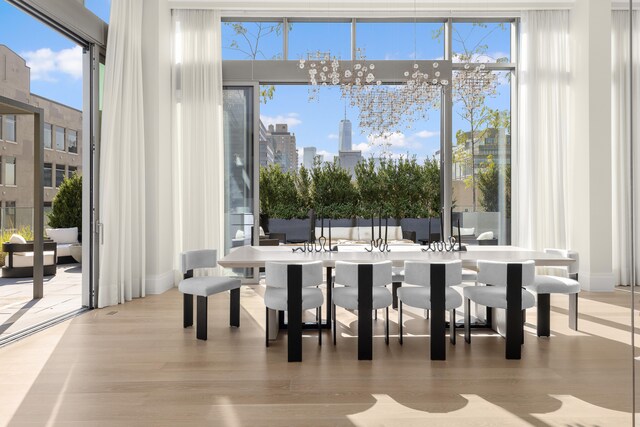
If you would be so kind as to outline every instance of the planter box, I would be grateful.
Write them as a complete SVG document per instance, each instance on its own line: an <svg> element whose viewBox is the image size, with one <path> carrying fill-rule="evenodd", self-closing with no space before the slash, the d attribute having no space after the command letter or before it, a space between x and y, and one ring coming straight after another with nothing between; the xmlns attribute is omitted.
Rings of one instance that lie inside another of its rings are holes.
<svg viewBox="0 0 640 427"><path fill-rule="evenodd" d="M301 242L310 240L311 230L311 223L310 219L286 219L270 218L268 222L269 232L278 233L285 233L287 242Z"/></svg>

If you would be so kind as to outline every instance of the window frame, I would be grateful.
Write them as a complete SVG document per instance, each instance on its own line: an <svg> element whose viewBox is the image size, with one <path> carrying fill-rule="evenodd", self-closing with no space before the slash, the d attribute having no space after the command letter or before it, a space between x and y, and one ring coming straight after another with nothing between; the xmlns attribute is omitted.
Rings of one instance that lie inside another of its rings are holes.
<svg viewBox="0 0 640 427"><path fill-rule="evenodd" d="M3 185L11 187L17 187L17 156L2 156L3 173L2 178L3 176ZM7 175L8 171L7 164L13 164L13 184L8 183ZM7 162L7 159L13 159L12 163Z"/></svg>

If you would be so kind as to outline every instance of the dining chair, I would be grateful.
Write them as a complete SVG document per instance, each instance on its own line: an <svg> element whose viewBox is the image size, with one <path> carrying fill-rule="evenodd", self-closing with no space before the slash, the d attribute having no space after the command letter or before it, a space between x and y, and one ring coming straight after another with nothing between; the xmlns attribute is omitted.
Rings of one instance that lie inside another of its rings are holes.
<svg viewBox="0 0 640 427"><path fill-rule="evenodd" d="M318 344L322 344L321 313L320 309L324 301L322 291L316 287L323 283L322 261L295 263L273 262L265 262L265 279L266 287L264 298L266 309L266 334L265 345L269 348L269 309L288 312L289 361L301 361L301 335L302 313L307 310L316 308L316 320L318 324Z"/></svg>
<svg viewBox="0 0 640 427"><path fill-rule="evenodd" d="M398 289L398 308L399 342L403 345L403 304L413 307L433 311L430 319L431 329L431 360L442 360L446 359L445 336L445 311L450 310L450 342L455 345L455 309L462 305L462 296L451 287L462 283L462 265L460 260L454 261L431 262L425 261L405 261L404 268L405 274L403 286Z"/></svg>
<svg viewBox="0 0 640 427"><path fill-rule="evenodd" d="M557 255L574 260L571 264L565 267L557 267L566 270L568 277L564 277L552 275L536 275L534 282L526 288L537 294L537 336L550 336L550 294L565 294L569 296L569 327L574 330L577 330L578 316L578 295L581 289L581 285L578 281L579 263L579 256L577 252L572 250L552 249L544 249L545 253Z"/></svg>
<svg viewBox="0 0 640 427"><path fill-rule="evenodd" d="M179 291L183 293L183 327L185 328L193 325L193 295L197 296L197 318L196 333L197 339L207 340L207 316L208 296L230 290L230 326L239 327L240 317L240 291L241 283L239 279L221 276L205 276L193 277L194 271L198 269L215 268L217 264L217 250L194 250L181 253L181 270L183 274L183 280L178 284Z"/></svg>
<svg viewBox="0 0 640 427"><path fill-rule="evenodd" d="M466 343L471 343L470 324L471 302L488 307L506 310L506 359L521 359L521 346L524 340L524 321L527 308L535 306L535 298L531 292L527 291L525 287L533 284L535 276L535 261L513 262L503 262L478 260L478 272L477 283L486 285L464 287L463 292L465 303L465 339Z"/></svg>
<svg viewBox="0 0 640 427"><path fill-rule="evenodd" d="M385 342L388 346L389 338L389 307L392 303L392 294L386 286L392 284L392 261L387 261L368 264L361 264L342 261L335 261L335 286L333 292L333 341L336 345L337 326L335 309L336 305L349 310L357 310L360 318L367 312L384 308L386 309L385 328ZM363 348L370 346L372 335L372 330L364 330L371 327L370 314L369 315L369 322L359 321L359 343L363 341ZM365 348L362 358L366 359L370 349ZM366 334L366 337L360 337L361 333ZM359 359L361 353L359 348ZM364 343L366 339L369 343Z"/></svg>

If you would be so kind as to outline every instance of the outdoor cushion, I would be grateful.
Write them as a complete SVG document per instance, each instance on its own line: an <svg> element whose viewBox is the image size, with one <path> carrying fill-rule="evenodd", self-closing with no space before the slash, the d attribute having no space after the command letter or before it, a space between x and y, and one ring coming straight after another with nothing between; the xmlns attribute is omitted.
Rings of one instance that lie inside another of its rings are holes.
<svg viewBox="0 0 640 427"><path fill-rule="evenodd" d="M57 256L60 257L71 256L71 251L70 249L73 244L69 243L66 243L62 244L56 244L57 252ZM74 243L77 244L77 243L78 242Z"/></svg>
<svg viewBox="0 0 640 427"><path fill-rule="evenodd" d="M22 267L33 267L33 262L34 252L13 252L13 268ZM54 251L44 251L44 265L53 265L56 263L54 259ZM8 261L6 265L8 266Z"/></svg>
<svg viewBox="0 0 640 427"><path fill-rule="evenodd" d="M480 234L477 238L477 240L489 240L494 238L494 235L492 231L488 231Z"/></svg>
<svg viewBox="0 0 640 427"><path fill-rule="evenodd" d="M12 234L12 235L9 240L9 243L18 244L25 244L27 243L26 239L22 236L18 234Z"/></svg>
<svg viewBox="0 0 640 427"><path fill-rule="evenodd" d="M458 236L458 234L461 236L471 236L475 234L475 228L468 228L460 227L458 230L458 227L453 227L453 236Z"/></svg>
<svg viewBox="0 0 640 427"><path fill-rule="evenodd" d="M57 243L78 243L78 227L72 227L70 228L47 228L46 231L47 236Z"/></svg>
<svg viewBox="0 0 640 427"><path fill-rule="evenodd" d="M372 240L371 235L371 226L358 226L357 229L357 235L355 240L363 241L367 242ZM401 226L389 226L387 230L387 241L396 240L403 240L402 230ZM377 223L375 224L374 229L374 237L375 239L379 238L381 233L381 238L384 239L385 233L384 220L381 228L379 228Z"/></svg>
<svg viewBox="0 0 640 427"><path fill-rule="evenodd" d="M331 235L332 241L343 240L357 240L357 236L354 236L354 231L353 227L331 227ZM316 239L322 236L322 227L315 227L315 233ZM328 239L329 237L329 233L328 222L325 222L324 233L324 237Z"/></svg>

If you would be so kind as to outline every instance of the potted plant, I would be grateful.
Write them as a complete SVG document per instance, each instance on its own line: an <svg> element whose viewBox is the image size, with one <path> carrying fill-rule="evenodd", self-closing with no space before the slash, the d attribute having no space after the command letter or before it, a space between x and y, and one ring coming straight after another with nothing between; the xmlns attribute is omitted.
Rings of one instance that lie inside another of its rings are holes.
<svg viewBox="0 0 640 427"><path fill-rule="evenodd" d="M48 215L48 224L50 228L61 229L78 228L77 242L81 242L82 217L82 176L75 173L70 177L65 178L61 184L56 195L53 200L51 212ZM78 262L81 262L81 244L72 244L69 248L70 255Z"/></svg>

